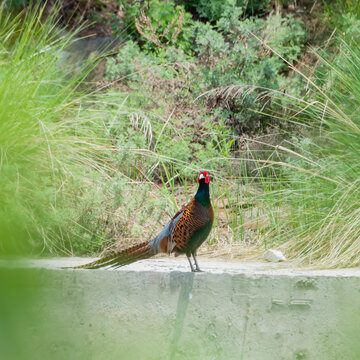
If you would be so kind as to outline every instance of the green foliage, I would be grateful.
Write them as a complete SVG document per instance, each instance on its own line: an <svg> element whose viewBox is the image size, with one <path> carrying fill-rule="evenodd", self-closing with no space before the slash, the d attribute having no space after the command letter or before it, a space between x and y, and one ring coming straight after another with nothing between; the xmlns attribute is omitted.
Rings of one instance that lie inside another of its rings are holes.
<svg viewBox="0 0 360 360"><path fill-rule="evenodd" d="M279 56L272 54L275 52L291 63L295 61L299 55L305 37L305 33L299 20L295 20L290 16L283 18L279 15L270 15L265 19L248 19L240 21L241 11L238 7L226 13L218 20L216 28L208 24L196 23L196 48L200 59L199 74L194 86L197 93L216 88L226 87L230 85L251 85L271 89L279 89L285 85L285 77L283 73L287 68L287 64ZM250 131L262 129L265 124L265 118L254 112L264 108L264 103L259 98L259 94L263 89L259 91L243 92L244 96L240 96L236 98L227 97L227 101L223 104L224 108L223 115L227 115L230 124L240 132L245 130ZM266 101L267 106L271 106L270 102ZM295 81L292 86L297 86ZM286 84L289 92L289 84ZM264 46L258 38L265 44ZM215 30L221 30L221 33Z"/></svg>
<svg viewBox="0 0 360 360"><path fill-rule="evenodd" d="M172 1L151 0L145 5L137 1L130 2L126 1L121 1L125 16L123 20L123 26L132 39L138 42L142 49L150 51L155 51L164 46L174 46L189 51L191 46L189 31L189 27L191 23L191 14L185 12L183 6L178 6Z"/></svg>
<svg viewBox="0 0 360 360"><path fill-rule="evenodd" d="M326 20L328 25L332 28L336 28L340 33L342 38L344 38L348 41L352 40L359 41L360 5L359 1L353 0L336 0L329 3L324 2L325 7L327 11L327 16Z"/></svg>
<svg viewBox="0 0 360 360"><path fill-rule="evenodd" d="M145 53L141 52L139 47L136 43L132 41L128 41L121 48L119 52L116 57L107 57L107 65L105 77L110 81L115 80L122 78L126 81L138 81L141 77L138 71L145 71L147 66L152 65L152 59L151 55L146 55Z"/></svg>
<svg viewBox="0 0 360 360"><path fill-rule="evenodd" d="M202 18L211 22L215 22L221 18L226 11L231 11L235 8L241 9L241 13L251 16L255 16L262 15L268 11L270 3L270 0L205 0L193 1L185 0L183 2L186 8L190 9Z"/></svg>
<svg viewBox="0 0 360 360"><path fill-rule="evenodd" d="M243 19L243 8L234 5L230 7L229 3L216 24L193 22L188 32L193 38L194 45L191 51L174 46L157 49L156 53L142 50L133 42L128 42L120 51L116 58L108 58L106 76L110 80L121 79L146 82L154 82L154 77L160 82L170 78L180 82L185 76L188 80L190 90L196 97L212 89L226 87L232 85L249 85L272 89L280 89L286 86L288 92L297 87L297 82L286 83L286 73L287 65L278 55L292 64L298 57L305 38L305 32L299 19L294 19L290 16L270 15L264 19L257 18ZM246 131L254 132L264 129L268 120L266 116L255 113L264 108L264 104L270 108L272 102L259 100L260 91L243 91L242 96L228 98L224 102L218 92L216 98L207 102L212 109L212 100L221 110L223 115L227 120L227 124L231 126L239 133ZM176 96L183 99L185 95L182 87L178 88ZM156 8L150 11L156 13ZM177 64L175 67L168 64Z"/></svg>
<svg viewBox="0 0 360 360"><path fill-rule="evenodd" d="M194 32L196 35L195 42L197 46L196 50L199 54L199 55L204 57L206 62L209 62L214 59L225 55L229 48L229 45L225 41L223 35L219 33L208 23L204 24L200 22L196 23Z"/></svg>
<svg viewBox="0 0 360 360"><path fill-rule="evenodd" d="M224 12L225 11L230 8L232 9L236 6L237 0L228 0L224 1L214 0L207 1L201 0L197 2L196 10L200 17L207 19L210 21L215 21L219 19Z"/></svg>

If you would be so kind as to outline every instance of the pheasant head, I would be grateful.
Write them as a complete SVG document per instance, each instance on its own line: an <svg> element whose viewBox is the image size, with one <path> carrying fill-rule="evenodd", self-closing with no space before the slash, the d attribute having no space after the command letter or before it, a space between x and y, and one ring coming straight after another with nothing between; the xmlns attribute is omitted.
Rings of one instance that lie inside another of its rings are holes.
<svg viewBox="0 0 360 360"><path fill-rule="evenodd" d="M204 181L207 185L210 181L210 177L208 172L204 171L200 171L198 177L197 181L199 184L201 180L205 180Z"/></svg>

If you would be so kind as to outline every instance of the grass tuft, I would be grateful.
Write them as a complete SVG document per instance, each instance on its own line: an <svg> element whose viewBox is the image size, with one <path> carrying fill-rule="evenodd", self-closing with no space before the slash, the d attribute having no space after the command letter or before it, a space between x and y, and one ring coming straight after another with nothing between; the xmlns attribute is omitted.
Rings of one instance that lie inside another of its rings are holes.
<svg viewBox="0 0 360 360"><path fill-rule="evenodd" d="M278 212L278 218L266 235L278 244L282 243L290 257L300 262L326 267L335 267L356 266L360 264L360 186L360 119L358 111L360 104L360 48L355 44L343 43L340 51L331 62L321 56L321 69L327 74L325 82L323 76L310 80L311 94L307 100L288 97L280 99L287 105L288 113L285 119L299 125L304 136L294 136L288 141L286 146L277 147L276 151L283 161L267 164L277 171L282 168L282 176L275 181L269 181L268 185L273 191L272 196L263 200Z"/></svg>
<svg viewBox="0 0 360 360"><path fill-rule="evenodd" d="M60 66L64 50L76 36L76 31L71 35L58 26L54 16L43 17L44 7L39 4L15 15L6 11L4 7L0 7L0 184L0 253L4 254L34 251L56 252L63 247L65 225L75 216L70 206L80 194L79 187L74 184L87 174L96 174L105 176L108 171L106 159L97 151L104 143L100 136L97 125L87 121L80 121L76 115L81 111L82 94L77 89L93 66L85 65L81 72L70 75Z"/></svg>

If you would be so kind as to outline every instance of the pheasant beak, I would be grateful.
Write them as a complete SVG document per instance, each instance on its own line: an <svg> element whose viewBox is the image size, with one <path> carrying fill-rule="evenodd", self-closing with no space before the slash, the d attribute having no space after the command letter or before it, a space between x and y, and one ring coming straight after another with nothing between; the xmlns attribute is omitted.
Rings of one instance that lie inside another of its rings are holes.
<svg viewBox="0 0 360 360"><path fill-rule="evenodd" d="M198 178L199 180L204 179L205 179L205 177L203 173L200 173L199 177Z"/></svg>

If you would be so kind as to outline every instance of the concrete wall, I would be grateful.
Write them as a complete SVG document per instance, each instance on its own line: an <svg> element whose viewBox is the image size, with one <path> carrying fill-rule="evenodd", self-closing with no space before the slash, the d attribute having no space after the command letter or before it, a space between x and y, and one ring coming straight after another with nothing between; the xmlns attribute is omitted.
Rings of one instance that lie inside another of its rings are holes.
<svg viewBox="0 0 360 360"><path fill-rule="evenodd" d="M159 259L143 261L115 271L91 270L59 270L59 266L69 264L69 260L37 261L28 269L9 269L7 265L0 266L0 279L16 277L24 279L19 286L23 288L28 283L25 297L31 297L32 288L37 294L30 302L19 303L21 309L17 325L19 338L14 342L15 352L8 349L7 357L28 358L30 353L38 359L218 359L286 360L291 359L342 360L360 360L360 270L302 271L259 263L227 263L199 259L205 273L190 273L186 259L176 260Z"/></svg>

